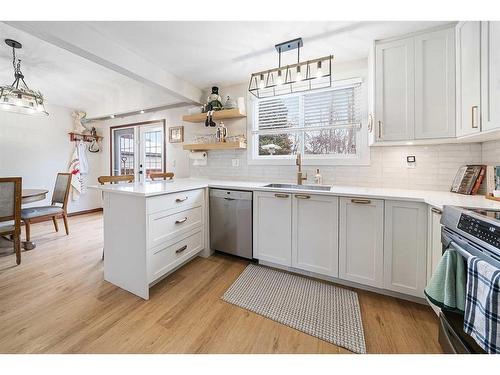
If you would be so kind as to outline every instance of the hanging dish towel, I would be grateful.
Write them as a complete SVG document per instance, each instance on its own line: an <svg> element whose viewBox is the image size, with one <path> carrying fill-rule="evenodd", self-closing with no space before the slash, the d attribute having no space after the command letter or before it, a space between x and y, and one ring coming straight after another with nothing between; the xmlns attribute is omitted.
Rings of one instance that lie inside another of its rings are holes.
<svg viewBox="0 0 500 375"><path fill-rule="evenodd" d="M443 309L460 312L463 312L465 308L466 272L463 259L456 250L450 247L443 255L431 279L425 289L424 292L430 302Z"/></svg>
<svg viewBox="0 0 500 375"><path fill-rule="evenodd" d="M75 147L71 159L69 166L69 171L72 175L71 186L71 194L73 202L78 200L83 189L83 179L80 173L80 163L78 158L78 154L77 147Z"/></svg>
<svg viewBox="0 0 500 375"><path fill-rule="evenodd" d="M89 172L89 165L86 152L87 148L84 142L80 141L77 145L77 152L79 163L79 170L81 175L87 175Z"/></svg>
<svg viewBox="0 0 500 375"><path fill-rule="evenodd" d="M499 297L500 293L500 270L477 257L470 257L468 260L468 269L467 292L464 321L464 331L473 337L479 346L489 353L500 354L500 324L499 305L500 301Z"/></svg>

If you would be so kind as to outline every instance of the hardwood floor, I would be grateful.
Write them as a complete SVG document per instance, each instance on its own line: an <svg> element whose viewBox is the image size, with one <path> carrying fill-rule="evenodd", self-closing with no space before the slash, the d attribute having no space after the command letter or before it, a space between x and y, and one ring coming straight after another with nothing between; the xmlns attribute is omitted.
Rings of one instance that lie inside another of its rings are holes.
<svg viewBox="0 0 500 375"><path fill-rule="evenodd" d="M205 259L198 257L152 288L150 301L145 301L108 283L103 280L102 245L102 215L99 213L70 217L70 235L54 232L52 222L40 223L32 226L32 237L37 243L37 249L22 252L22 265L15 266L15 254L0 257L0 353L349 353L348 351L222 301L220 297L247 265L246 261L218 255ZM437 338L437 318L429 307L358 290L368 353L441 353Z"/></svg>

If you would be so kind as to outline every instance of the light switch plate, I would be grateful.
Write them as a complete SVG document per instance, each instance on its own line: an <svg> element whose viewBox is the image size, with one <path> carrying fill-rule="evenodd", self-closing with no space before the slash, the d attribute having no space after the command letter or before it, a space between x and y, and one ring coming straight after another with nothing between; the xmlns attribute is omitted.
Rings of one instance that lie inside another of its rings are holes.
<svg viewBox="0 0 500 375"><path fill-rule="evenodd" d="M414 156L407 156L406 158L407 164L407 168L415 168L416 166L416 157Z"/></svg>
<svg viewBox="0 0 500 375"><path fill-rule="evenodd" d="M239 159L232 159L232 167L239 167Z"/></svg>

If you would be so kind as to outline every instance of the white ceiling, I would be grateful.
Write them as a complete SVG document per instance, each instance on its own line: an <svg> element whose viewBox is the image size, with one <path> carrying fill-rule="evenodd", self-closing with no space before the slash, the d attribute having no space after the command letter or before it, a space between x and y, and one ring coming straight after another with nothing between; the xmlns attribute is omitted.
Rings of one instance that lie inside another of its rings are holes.
<svg viewBox="0 0 500 375"><path fill-rule="evenodd" d="M411 21L391 22L339 22L235 22L167 21L153 22L107 21L103 22L75 22L75 27L84 30L82 23L106 39L147 60L153 64L200 88L207 88L214 84L226 86L247 81L251 73L277 66L277 55L274 44L298 37L303 37L304 46L301 50L301 61L332 54L337 62L344 62L366 58L373 40L386 38L432 27L446 22ZM86 110L94 116L125 112L175 103L180 101L157 87L152 87L58 47L15 28L15 22L8 24L0 23L0 84L11 83L13 76L11 61L11 51L2 41L6 38L16 39L24 45L19 53L28 85L43 92L48 102L73 108ZM283 55L283 63L296 62L296 50Z"/></svg>
<svg viewBox="0 0 500 375"><path fill-rule="evenodd" d="M178 102L178 100L159 90L151 88L115 72L34 37L13 27L0 22L0 85L13 83L12 50L3 41L8 38L14 39L23 44L23 48L16 51L17 57L22 60L22 69L26 82L30 88L40 90L49 104L54 104L76 109L88 110L90 116L96 116L164 105Z"/></svg>
<svg viewBox="0 0 500 375"><path fill-rule="evenodd" d="M185 80L201 88L205 88L215 84L223 86L244 82L249 79L249 75L253 72L277 66L277 54L273 45L302 36L305 45L301 50L301 61L334 53L335 61L342 62L350 61L367 57L370 46L373 40L395 36L435 26L446 22L411 21L397 22L279 22L232 22L169 21L165 22L90 22L105 38L109 38ZM296 50L283 55L285 61L296 61Z"/></svg>

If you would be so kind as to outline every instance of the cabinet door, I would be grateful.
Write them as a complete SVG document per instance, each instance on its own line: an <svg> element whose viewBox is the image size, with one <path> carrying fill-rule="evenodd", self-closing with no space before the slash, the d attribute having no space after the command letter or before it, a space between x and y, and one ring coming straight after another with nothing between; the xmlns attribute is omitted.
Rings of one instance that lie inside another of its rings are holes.
<svg viewBox="0 0 500 375"><path fill-rule="evenodd" d="M339 278L363 284L383 288L383 244L384 222L384 201L374 199L354 198L340 197L339 254Z"/></svg>
<svg viewBox="0 0 500 375"><path fill-rule="evenodd" d="M415 36L415 139L426 139L433 138L454 137L456 133L455 110L456 106L455 97L455 28L446 29Z"/></svg>
<svg viewBox="0 0 500 375"><path fill-rule="evenodd" d="M465 21L459 23L456 28L456 65L457 73L456 77L457 129L457 136L462 136L474 134L480 132L481 128L480 104L481 98L481 72L480 68L481 54L481 23L478 21Z"/></svg>
<svg viewBox="0 0 500 375"><path fill-rule="evenodd" d="M482 130L490 130L500 128L500 36L500 22L486 21L488 22L481 22L481 61L482 67L481 71L482 79Z"/></svg>
<svg viewBox="0 0 500 375"><path fill-rule="evenodd" d="M292 235L292 266L296 268L334 277L338 276L338 197L303 194L293 194Z"/></svg>
<svg viewBox="0 0 500 375"><path fill-rule="evenodd" d="M385 201L385 208L384 264L384 285L386 289L423 298L423 290L426 284L426 254L427 232L427 212L426 205L421 203L398 201Z"/></svg>
<svg viewBox="0 0 500 375"><path fill-rule="evenodd" d="M440 222L442 213L439 209L433 207L429 207L429 234L428 249L427 276L427 282L430 280L442 256L441 231L441 226Z"/></svg>
<svg viewBox="0 0 500 375"><path fill-rule="evenodd" d="M390 42L381 42L376 45L375 60L375 128L377 141L400 140L414 139L414 38L408 38Z"/></svg>
<svg viewBox="0 0 500 375"><path fill-rule="evenodd" d="M254 192L254 198L253 227L254 245L253 252L256 259L286 266L291 266L291 232L292 226L291 219L292 211L291 194L286 193Z"/></svg>

